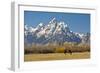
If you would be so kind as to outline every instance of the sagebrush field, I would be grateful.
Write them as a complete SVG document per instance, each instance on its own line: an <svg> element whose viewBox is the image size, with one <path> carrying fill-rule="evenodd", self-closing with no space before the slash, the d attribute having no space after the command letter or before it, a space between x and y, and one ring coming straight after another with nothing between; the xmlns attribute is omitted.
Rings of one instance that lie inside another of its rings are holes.
<svg viewBox="0 0 100 73"><path fill-rule="evenodd" d="M57 60L72 59L85 59L90 58L90 46L86 44L82 44L72 43L66 43L62 44L58 45L60 44L56 44L52 43L54 44L48 44L42 45L38 44L37 46L36 44L34 45L33 43L31 47L25 47L24 52L25 56L24 54L24 61L35 61L50 60Z"/></svg>

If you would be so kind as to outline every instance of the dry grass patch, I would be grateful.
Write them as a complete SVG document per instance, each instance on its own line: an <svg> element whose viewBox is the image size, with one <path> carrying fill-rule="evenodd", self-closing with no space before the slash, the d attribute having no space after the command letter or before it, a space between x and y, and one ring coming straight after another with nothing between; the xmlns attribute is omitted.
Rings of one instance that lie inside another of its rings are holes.
<svg viewBox="0 0 100 73"><path fill-rule="evenodd" d="M28 54L24 55L24 60L25 62L32 61L38 61L51 60L63 60L76 59L89 59L90 57L90 52L83 52L79 53L73 53L71 56L68 52L66 55L63 53L56 53L42 54Z"/></svg>

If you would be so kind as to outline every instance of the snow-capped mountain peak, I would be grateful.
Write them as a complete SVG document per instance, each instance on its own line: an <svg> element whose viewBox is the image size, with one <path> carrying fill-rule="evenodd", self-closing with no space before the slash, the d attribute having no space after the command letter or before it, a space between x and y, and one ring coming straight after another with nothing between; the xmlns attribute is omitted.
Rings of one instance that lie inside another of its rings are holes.
<svg viewBox="0 0 100 73"><path fill-rule="evenodd" d="M28 25L24 25L24 29L27 30L28 30Z"/></svg>
<svg viewBox="0 0 100 73"><path fill-rule="evenodd" d="M39 23L36 28L39 29L43 28L44 24L43 26L43 23Z"/></svg>
<svg viewBox="0 0 100 73"><path fill-rule="evenodd" d="M52 23L56 22L56 18L55 17L48 23Z"/></svg>
<svg viewBox="0 0 100 73"><path fill-rule="evenodd" d="M37 24L41 27L43 26L43 23L41 23Z"/></svg>
<svg viewBox="0 0 100 73"><path fill-rule="evenodd" d="M79 43L84 41L84 40L90 42L88 41L89 39L89 36L86 35L84 36L84 34L80 34L76 32L71 31L68 25L69 24L67 24L63 21L57 21L55 17L49 22L47 23L49 24L44 25L46 24L40 23L35 27L35 28L27 26L26 24L24 28L25 30L24 34L25 32L25 38L28 42L30 37L31 39L30 38L31 42L32 43L38 43L45 44L51 42L78 42ZM85 39L83 40L84 37L87 38L88 38L88 39Z"/></svg>

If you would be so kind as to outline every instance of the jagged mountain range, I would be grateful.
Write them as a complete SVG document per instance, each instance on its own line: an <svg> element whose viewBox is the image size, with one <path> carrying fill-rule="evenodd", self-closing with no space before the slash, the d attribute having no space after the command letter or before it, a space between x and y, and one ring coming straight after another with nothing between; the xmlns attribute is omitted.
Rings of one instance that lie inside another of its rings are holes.
<svg viewBox="0 0 100 73"><path fill-rule="evenodd" d="M63 42L61 43L67 42L71 42L82 43L89 44L90 42L90 33L87 33L85 34L71 31L67 24L63 21L59 21L59 22L55 19L57 18L53 18L50 22L47 23L49 24L44 25L46 24L41 23L36 26L37 27L32 27L25 24L24 29L24 41L25 43L36 44L43 44L52 43L56 43Z"/></svg>

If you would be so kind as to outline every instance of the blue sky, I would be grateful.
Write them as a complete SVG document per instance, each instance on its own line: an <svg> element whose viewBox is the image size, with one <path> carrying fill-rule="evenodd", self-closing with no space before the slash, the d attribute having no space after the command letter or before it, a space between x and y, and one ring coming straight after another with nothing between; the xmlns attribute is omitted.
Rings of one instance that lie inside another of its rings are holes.
<svg viewBox="0 0 100 73"><path fill-rule="evenodd" d="M90 32L90 14L85 14L81 13L83 14L77 13L68 13L54 12L47 12L33 11L24 11L24 24L28 24L27 25L35 27L41 22L45 24L46 24L55 17L59 23L59 21L63 21L67 24L68 24L69 27L71 31L76 32L84 33L89 32Z"/></svg>

